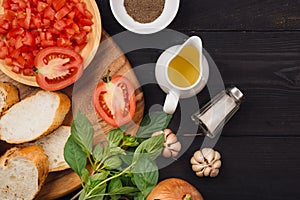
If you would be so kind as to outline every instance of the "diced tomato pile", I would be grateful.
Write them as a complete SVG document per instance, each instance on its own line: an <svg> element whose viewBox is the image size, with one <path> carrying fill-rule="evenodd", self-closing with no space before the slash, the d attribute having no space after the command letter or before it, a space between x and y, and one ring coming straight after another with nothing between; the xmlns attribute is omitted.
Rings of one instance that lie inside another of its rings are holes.
<svg viewBox="0 0 300 200"><path fill-rule="evenodd" d="M5 59L5 64L12 67L12 71L26 75L34 75L34 58L41 49L52 46L69 47L79 53L84 48L87 43L87 34L91 31L91 27L93 23L91 12L86 8L86 4L80 0L3 0L2 6L4 9L4 13L0 15L0 59Z"/></svg>

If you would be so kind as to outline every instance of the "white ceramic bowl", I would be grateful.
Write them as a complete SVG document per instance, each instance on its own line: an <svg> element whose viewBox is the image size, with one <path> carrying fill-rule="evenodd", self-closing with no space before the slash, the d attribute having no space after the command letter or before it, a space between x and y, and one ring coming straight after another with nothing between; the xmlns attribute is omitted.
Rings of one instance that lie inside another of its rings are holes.
<svg viewBox="0 0 300 200"><path fill-rule="evenodd" d="M112 12L114 16L121 25L128 30L135 33L142 34L149 34L157 32L167 27L173 20L178 12L180 0L166 0L165 3L164 9L162 13L155 21L148 23L140 23L135 21L128 15L124 6L124 0L110 0L110 5Z"/></svg>

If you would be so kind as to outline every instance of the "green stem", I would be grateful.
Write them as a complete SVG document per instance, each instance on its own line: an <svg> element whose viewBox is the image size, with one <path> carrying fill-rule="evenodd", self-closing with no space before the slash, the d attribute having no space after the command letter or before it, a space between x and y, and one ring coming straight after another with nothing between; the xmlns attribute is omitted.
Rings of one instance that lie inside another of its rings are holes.
<svg viewBox="0 0 300 200"><path fill-rule="evenodd" d="M123 171L122 172L111 177L106 179L98 184L94 187L93 186L93 190L92 188L84 199L89 199L89 195L90 197L91 195L95 189L99 187L105 183L113 179L121 176L127 172L129 169L130 171L130 168L134 166L135 162L133 163L129 166Z"/></svg>
<svg viewBox="0 0 300 200"><path fill-rule="evenodd" d="M93 170L95 167L95 163L93 162L91 157L90 154L87 154L88 159L92 167Z"/></svg>
<svg viewBox="0 0 300 200"><path fill-rule="evenodd" d="M106 83L109 83L111 81L110 72L112 71L108 70L106 75L104 76L102 80Z"/></svg>
<svg viewBox="0 0 300 200"><path fill-rule="evenodd" d="M97 167L92 169L94 169L94 172L92 174L96 173L100 168L103 164L106 159L110 157L108 156L107 156L103 158L97 166Z"/></svg>
<svg viewBox="0 0 300 200"><path fill-rule="evenodd" d="M74 200L79 197L82 191L81 189L78 193L73 196L70 200Z"/></svg>

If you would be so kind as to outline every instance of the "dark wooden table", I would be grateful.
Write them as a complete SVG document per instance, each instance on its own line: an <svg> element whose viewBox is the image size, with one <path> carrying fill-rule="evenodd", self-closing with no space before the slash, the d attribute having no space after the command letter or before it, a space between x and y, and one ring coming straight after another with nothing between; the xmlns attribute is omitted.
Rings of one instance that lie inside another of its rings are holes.
<svg viewBox="0 0 300 200"><path fill-rule="evenodd" d="M215 178L197 178L191 169L189 161L194 152L200 148L204 137L189 138L181 137L180 141L193 140L187 150L179 158L170 165L160 170L160 180L171 177L178 177L186 180L198 188L206 200L251 200L255 199L264 200L300 199L299 183L300 179L300 23L300 0L182 0L178 14L168 28L185 34L189 36L196 35L202 38L204 47L214 60L222 76L225 86L235 85L245 93L245 99L240 109L224 128L221 136L214 148L222 154L222 166L219 176ZM107 0L97 0L100 11L104 28L111 36L125 31L113 17ZM152 49L140 49L127 54L128 59L134 67L149 63L155 63L162 50ZM146 112L155 104L163 104L165 95L156 84L147 84L142 87L145 96ZM197 97L201 107L210 99L207 87ZM181 112L179 108L170 125L175 132L178 128ZM188 132L190 127L188 118L179 125L182 130ZM155 81L153 67L145 68L145 73ZM138 79L144 79L138 75Z"/></svg>

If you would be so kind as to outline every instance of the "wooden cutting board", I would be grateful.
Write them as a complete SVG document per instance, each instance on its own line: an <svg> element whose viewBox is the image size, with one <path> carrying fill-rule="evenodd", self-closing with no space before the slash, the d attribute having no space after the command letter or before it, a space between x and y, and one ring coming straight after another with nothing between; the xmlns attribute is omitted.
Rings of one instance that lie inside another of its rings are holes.
<svg viewBox="0 0 300 200"><path fill-rule="evenodd" d="M73 117L73 113L75 113L79 110L87 116L93 125L95 130L94 144L105 140L105 134L114 127L108 125L98 117L93 107L91 99L92 93L96 85L107 71L109 69L112 75L119 74L126 76L133 84L136 90L135 91L137 103L136 112L133 121L127 126L127 133L135 134L138 127L137 125L141 122L144 111L144 103L143 94L138 81L132 69L130 64L122 52L116 44L105 31L102 31L100 46L93 60L78 82L71 86L61 91L68 95L72 101L72 109L68 114L64 122L64 125L70 125ZM70 169L59 172L54 172L49 174L48 177L37 198L45 200L50 199L55 199L63 196L79 188L80 186L80 181L77 175ZM39 88L27 86L19 83L11 79L0 71L0 81L4 81L12 83L18 87L20 94L20 98L23 99L37 92ZM11 145L1 142L0 143L0 154L4 153Z"/></svg>

